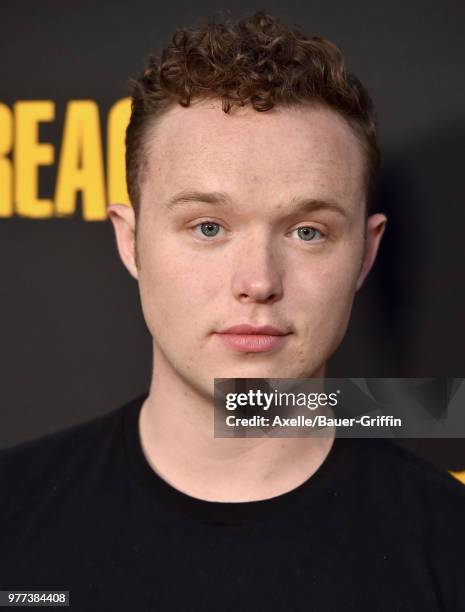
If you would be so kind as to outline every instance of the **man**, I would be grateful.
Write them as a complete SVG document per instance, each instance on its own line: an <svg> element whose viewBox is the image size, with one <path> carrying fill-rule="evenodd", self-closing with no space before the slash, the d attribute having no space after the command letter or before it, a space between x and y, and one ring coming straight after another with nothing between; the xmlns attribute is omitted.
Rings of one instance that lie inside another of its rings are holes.
<svg viewBox="0 0 465 612"><path fill-rule="evenodd" d="M234 24L211 24L200 30L179 30L160 58L151 57L143 74L134 84L132 115L127 134L127 178L132 207L113 205L109 208L121 260L139 284L143 314L153 338L153 373L149 392L107 415L4 452L0 465L3 483L1 589L69 589L71 605L80 610L465 610L463 515L465 510L465 489L451 477L386 441L351 440L334 437L231 439L213 437L213 378L323 378L326 364L345 334L354 297L373 265L387 219L383 214L371 214L370 205L378 161L375 124L370 98L358 80L346 73L339 50L326 39L309 39L262 12Z"/></svg>

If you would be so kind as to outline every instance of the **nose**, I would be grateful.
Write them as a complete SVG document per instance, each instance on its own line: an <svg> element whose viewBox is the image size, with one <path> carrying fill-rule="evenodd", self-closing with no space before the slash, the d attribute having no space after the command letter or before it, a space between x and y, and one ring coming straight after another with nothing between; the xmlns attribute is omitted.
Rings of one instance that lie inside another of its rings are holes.
<svg viewBox="0 0 465 612"><path fill-rule="evenodd" d="M236 299L243 303L272 303L282 298L283 291L282 272L279 263L279 255L273 247L271 237L263 237L263 233L259 238L256 234L241 244L233 261L232 290Z"/></svg>

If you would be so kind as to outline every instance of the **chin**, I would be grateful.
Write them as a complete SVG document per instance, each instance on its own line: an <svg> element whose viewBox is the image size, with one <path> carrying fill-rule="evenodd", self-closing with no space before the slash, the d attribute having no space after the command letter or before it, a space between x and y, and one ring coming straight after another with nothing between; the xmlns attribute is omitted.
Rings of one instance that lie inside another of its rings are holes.
<svg viewBox="0 0 465 612"><path fill-rule="evenodd" d="M233 366L221 369L220 373L215 373L214 378L290 378L294 377L292 372L285 371L284 367L273 364L268 364L248 362L235 367Z"/></svg>

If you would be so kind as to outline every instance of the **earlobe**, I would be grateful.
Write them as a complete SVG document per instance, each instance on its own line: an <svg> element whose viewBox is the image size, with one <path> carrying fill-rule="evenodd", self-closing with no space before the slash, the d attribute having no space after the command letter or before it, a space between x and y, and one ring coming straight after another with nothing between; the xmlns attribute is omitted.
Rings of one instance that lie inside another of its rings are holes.
<svg viewBox="0 0 465 612"><path fill-rule="evenodd" d="M369 217L367 221L366 234L366 244L364 258L357 283L356 290L360 289L373 265L379 248L382 236L384 232L387 221L387 219L385 215L378 213Z"/></svg>
<svg viewBox="0 0 465 612"><path fill-rule="evenodd" d="M134 209L130 206L122 204L113 204L108 207L108 215L113 225L118 251L121 259L126 268L135 279L138 279L138 270L140 266L137 257L135 239L135 218Z"/></svg>

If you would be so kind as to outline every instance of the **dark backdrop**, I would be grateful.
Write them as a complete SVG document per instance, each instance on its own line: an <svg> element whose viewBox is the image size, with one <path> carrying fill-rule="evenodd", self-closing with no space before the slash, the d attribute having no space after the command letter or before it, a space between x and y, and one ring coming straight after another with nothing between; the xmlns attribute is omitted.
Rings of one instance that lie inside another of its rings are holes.
<svg viewBox="0 0 465 612"><path fill-rule="evenodd" d="M103 127L111 105L128 95L127 79L141 70L145 56L170 37L174 29L228 7L233 17L262 8L302 27L309 33L327 37L340 45L350 67L368 87L378 110L383 163L376 208L387 213L389 221L377 264L357 297L349 332L330 364L328 376L459 377L464 376L465 306L463 229L465 225L464 171L465 101L464 64L465 52L464 1L417 0L384 2L329 0L256 3L252 1L177 3L104 1L84 2L43 1L34 2L3 1L1 13L0 102L12 109L16 100L55 100L56 119L40 126L39 140L55 144L55 162L59 159L65 109L69 100L91 99L97 102ZM42 219L25 218L13 212L0 218L1 391L0 446L7 446L103 414L148 388L151 368L151 340L142 317L137 286L119 261L110 221L84 221L79 193L75 215ZM416 440L407 444L442 467L465 471L465 440ZM39 197L53 197L57 163L39 169ZM14 161L14 148L7 158Z"/></svg>

